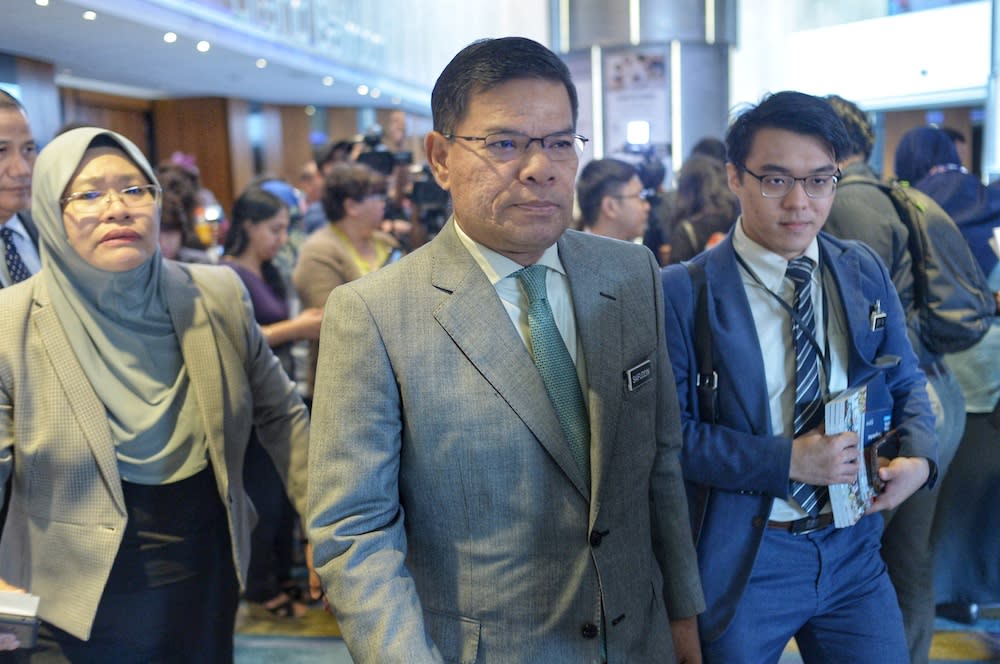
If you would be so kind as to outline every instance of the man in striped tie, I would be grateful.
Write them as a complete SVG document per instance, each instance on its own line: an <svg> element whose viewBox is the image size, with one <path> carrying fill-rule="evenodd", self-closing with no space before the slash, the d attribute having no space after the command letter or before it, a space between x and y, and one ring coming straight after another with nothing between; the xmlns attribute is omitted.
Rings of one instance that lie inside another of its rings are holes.
<svg viewBox="0 0 1000 664"><path fill-rule="evenodd" d="M36 230L27 210L30 204L32 171L37 151L37 146L31 130L25 110L19 101L11 95L0 89L0 259L0 287L6 287L24 280L40 269Z"/></svg>
<svg viewBox="0 0 1000 664"><path fill-rule="evenodd" d="M726 134L729 185L741 202L741 215L728 238L687 265L672 266L663 271L667 341L678 387L685 437L682 464L688 488L707 609L698 618L705 664L776 663L789 640L795 637L805 662L904 663L909 661L899 608L878 549L884 521L872 513L895 507L917 490L933 484L936 474L936 440L925 380L907 337L905 316L885 265L867 245L841 241L820 232L831 208L848 139L843 124L824 99L795 92L773 94L737 117ZM899 450L881 451L879 476L886 484L867 514L852 526L834 528L827 487L858 477L858 434L826 435L823 403L847 388L866 383L881 372L892 401L892 424L901 433ZM697 352L709 338L711 354Z"/></svg>

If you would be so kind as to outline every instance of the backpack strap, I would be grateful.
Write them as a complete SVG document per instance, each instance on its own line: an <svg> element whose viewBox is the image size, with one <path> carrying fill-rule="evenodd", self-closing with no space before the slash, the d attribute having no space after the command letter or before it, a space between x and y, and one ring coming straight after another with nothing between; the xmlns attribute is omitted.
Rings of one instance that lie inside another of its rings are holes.
<svg viewBox="0 0 1000 664"><path fill-rule="evenodd" d="M684 263L689 275L695 300L694 323L694 333L693 338L698 370L696 377L700 419L704 422L714 423L718 420L716 414L718 377L713 368L712 353L712 338L708 315L708 288L703 264L699 262Z"/></svg>

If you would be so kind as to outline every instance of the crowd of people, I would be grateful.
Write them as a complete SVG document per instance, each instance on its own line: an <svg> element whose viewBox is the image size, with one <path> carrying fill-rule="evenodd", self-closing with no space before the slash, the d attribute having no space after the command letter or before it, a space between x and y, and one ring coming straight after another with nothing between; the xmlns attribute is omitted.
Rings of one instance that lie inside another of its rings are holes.
<svg viewBox="0 0 1000 664"><path fill-rule="evenodd" d="M908 231L887 196L869 163L875 134L864 112L846 99L779 91L738 114L723 139L701 140L680 169L676 187L652 191L635 165L609 158L582 165L576 88L562 59L534 41L513 37L474 41L445 66L432 91L433 130L424 138L426 172L451 201L441 227L422 227L398 113L378 141L333 142L291 182L270 176L251 181L224 215L209 214L196 168L177 158L154 167L127 137L99 127L70 127L39 151L18 100L0 93L0 492L0 590L40 597L38 634L26 643L0 625L0 662L225 662L233 659L233 631L240 598L266 618L297 620L319 601L334 614L354 662L776 662L792 638L807 662L926 663L933 629L936 520L953 457L996 436L1000 329L993 323L978 344L956 354L939 353L921 341ZM894 169L924 206L940 206L966 238L993 299L1000 288L993 226L1000 225L1000 194L967 173L947 132L921 126L900 141ZM881 490L855 525L835 524L828 488L859 476L859 434L826 432L823 403L862 384L885 392L895 447L881 447L875 471ZM308 588L292 572L299 558L309 567Z"/></svg>

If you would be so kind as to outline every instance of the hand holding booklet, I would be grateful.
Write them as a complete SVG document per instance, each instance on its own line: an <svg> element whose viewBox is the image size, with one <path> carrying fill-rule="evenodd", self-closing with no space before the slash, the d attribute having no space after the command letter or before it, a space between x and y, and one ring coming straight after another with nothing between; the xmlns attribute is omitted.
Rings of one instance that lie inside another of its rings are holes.
<svg viewBox="0 0 1000 664"><path fill-rule="evenodd" d="M13 633L20 643L20 648L29 648L35 645L39 623L38 614L39 597L28 593L8 591L0 591L0 633Z"/></svg>
<svg viewBox="0 0 1000 664"><path fill-rule="evenodd" d="M834 527L841 528L855 524L867 511L881 487L881 481L878 477L878 447L893 438L891 398L886 388L883 375L879 373L871 380L846 390L827 402L825 409L825 431L829 435L850 431L858 433L858 475L854 483L829 485L829 495L834 517Z"/></svg>

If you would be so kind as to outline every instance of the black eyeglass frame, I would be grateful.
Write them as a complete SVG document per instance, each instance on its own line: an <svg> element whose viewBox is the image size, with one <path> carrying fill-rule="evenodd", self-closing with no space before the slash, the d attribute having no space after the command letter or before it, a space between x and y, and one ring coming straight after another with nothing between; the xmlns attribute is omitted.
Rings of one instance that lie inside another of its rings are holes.
<svg viewBox="0 0 1000 664"><path fill-rule="evenodd" d="M838 168L834 173L827 175L818 174L802 177L795 177L789 174L778 173L761 175L756 174L744 165L738 166L745 172L758 180L760 187L760 193L762 197L770 199L778 199L783 198L793 191L797 182L803 182L803 190L807 197L811 199L818 200L824 199L834 195L837 188L837 184L842 176L841 170ZM791 182L781 195L766 194L764 190L764 178L777 177L785 178ZM813 195L809 190L807 181L816 177L827 177L831 178L833 186L829 193L821 195Z"/></svg>

